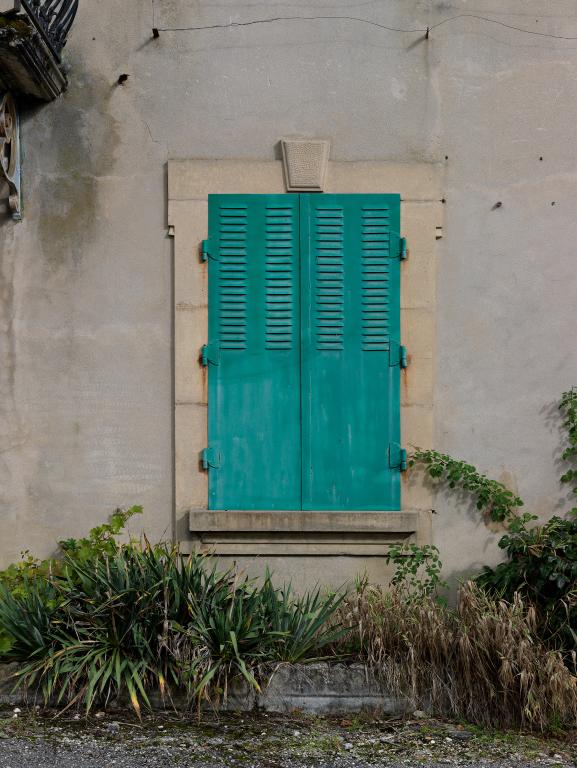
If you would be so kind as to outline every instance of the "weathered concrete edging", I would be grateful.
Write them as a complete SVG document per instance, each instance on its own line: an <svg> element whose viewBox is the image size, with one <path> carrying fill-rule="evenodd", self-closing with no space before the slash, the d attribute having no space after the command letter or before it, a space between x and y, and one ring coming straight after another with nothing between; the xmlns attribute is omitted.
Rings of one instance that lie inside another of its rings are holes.
<svg viewBox="0 0 577 768"><path fill-rule="evenodd" d="M12 691L14 684L13 676L19 668L19 664L12 663L8 664L0 664L0 705L17 705L25 703L25 697L23 693L19 691L13 693Z"/></svg>
<svg viewBox="0 0 577 768"><path fill-rule="evenodd" d="M391 714L399 714L407 711L409 706L406 700L390 695L363 664L341 664L317 663L313 664L281 664L274 671L267 687L258 693L243 680L238 680L231 686L226 703L221 706L224 711L251 711L255 709L264 711L284 713L296 710L314 713L346 713L367 711ZM18 668L17 664L0 665L0 704L14 706L41 703L33 693L12 692L14 674ZM177 709L186 707L184 696L172 696L172 703ZM166 706L157 692L150 699L154 707L160 709Z"/></svg>

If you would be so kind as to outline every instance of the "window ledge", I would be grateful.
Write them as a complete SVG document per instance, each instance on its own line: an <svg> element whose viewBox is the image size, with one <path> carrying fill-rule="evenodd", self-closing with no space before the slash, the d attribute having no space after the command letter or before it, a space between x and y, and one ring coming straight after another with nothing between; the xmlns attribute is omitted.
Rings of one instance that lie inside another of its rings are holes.
<svg viewBox="0 0 577 768"><path fill-rule="evenodd" d="M418 541L422 512L416 511L276 511L216 510L196 509L189 512L189 528L199 549L221 555L308 555L346 555L383 556L391 543Z"/></svg>

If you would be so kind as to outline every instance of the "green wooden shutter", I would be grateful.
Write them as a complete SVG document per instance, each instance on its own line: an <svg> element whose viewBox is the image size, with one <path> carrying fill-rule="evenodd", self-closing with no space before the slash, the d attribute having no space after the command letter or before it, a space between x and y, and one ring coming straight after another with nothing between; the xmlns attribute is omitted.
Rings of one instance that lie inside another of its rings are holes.
<svg viewBox="0 0 577 768"><path fill-rule="evenodd" d="M208 421L209 509L301 509L301 503L299 233L298 197L285 195L209 195L209 270Z"/></svg>
<svg viewBox="0 0 577 768"><path fill-rule="evenodd" d="M301 340L302 416L303 510L400 510L400 475L389 455L398 452L400 439L400 371L399 367L400 303L399 251L400 200L399 195L301 195Z"/></svg>

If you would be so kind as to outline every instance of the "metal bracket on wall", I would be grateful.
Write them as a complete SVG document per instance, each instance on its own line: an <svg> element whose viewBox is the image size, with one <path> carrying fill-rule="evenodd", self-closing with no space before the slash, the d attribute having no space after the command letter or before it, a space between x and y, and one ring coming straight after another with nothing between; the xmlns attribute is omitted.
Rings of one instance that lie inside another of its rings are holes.
<svg viewBox="0 0 577 768"><path fill-rule="evenodd" d="M202 466L204 470L208 470L210 468L219 469L221 465L221 456L220 451L212 447L208 447L203 449L201 453L201 460Z"/></svg>
<svg viewBox="0 0 577 768"><path fill-rule="evenodd" d="M206 262L210 259L214 260L218 260L217 256L214 253L211 246L211 241L208 239L204 239L201 244L201 261Z"/></svg>
<svg viewBox="0 0 577 768"><path fill-rule="evenodd" d="M389 446L389 467L392 469L399 469L399 471L404 472L407 470L407 450L403 448L397 443L391 443Z"/></svg>
<svg viewBox="0 0 577 768"><path fill-rule="evenodd" d="M400 238L400 250L399 257L401 261L406 260L407 258L407 241L405 237L401 237L403 238Z"/></svg>
<svg viewBox="0 0 577 768"><path fill-rule="evenodd" d="M395 341L391 340L389 346L389 364L391 367L400 366L401 370L408 367L407 349L404 345L401 345Z"/></svg>
<svg viewBox="0 0 577 768"><path fill-rule="evenodd" d="M21 189L21 162L19 117L15 102L11 94L7 93L0 97L0 190L7 186L8 211L13 220L18 221L22 220Z"/></svg>
<svg viewBox="0 0 577 768"><path fill-rule="evenodd" d="M205 344L201 349L201 357L200 355L201 364L206 367L210 364L208 363L219 366L220 362L220 358L219 349L216 344Z"/></svg>

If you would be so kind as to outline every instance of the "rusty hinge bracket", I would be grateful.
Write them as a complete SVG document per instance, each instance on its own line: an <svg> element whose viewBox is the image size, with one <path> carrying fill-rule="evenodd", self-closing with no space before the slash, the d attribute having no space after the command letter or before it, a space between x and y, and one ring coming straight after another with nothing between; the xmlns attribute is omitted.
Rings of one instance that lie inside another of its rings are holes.
<svg viewBox="0 0 577 768"><path fill-rule="evenodd" d="M219 469L221 465L221 455L219 450L215 448L208 447L203 449L201 453L201 460L202 466L204 470L210 470L208 468Z"/></svg>
<svg viewBox="0 0 577 768"><path fill-rule="evenodd" d="M201 353L200 360L202 365L206 367L210 364L218 366L220 363L220 351L218 345L212 343L204 345L201 349Z"/></svg>
<svg viewBox="0 0 577 768"><path fill-rule="evenodd" d="M401 345L394 341L390 341L389 346L389 365L392 367L399 365L401 369L405 369L408 365L407 350L405 346Z"/></svg>
<svg viewBox="0 0 577 768"><path fill-rule="evenodd" d="M210 259L214 260L218 260L216 256L213 251L210 239L206 239L202 241L201 248L201 260L206 263Z"/></svg>
<svg viewBox="0 0 577 768"><path fill-rule="evenodd" d="M399 256L400 260L406 260L407 258L407 241L405 237L401 237L400 240L400 249Z"/></svg>
<svg viewBox="0 0 577 768"><path fill-rule="evenodd" d="M389 467L392 469L399 469L399 471L403 472L407 470L407 450L403 448L397 443L389 443Z"/></svg>

